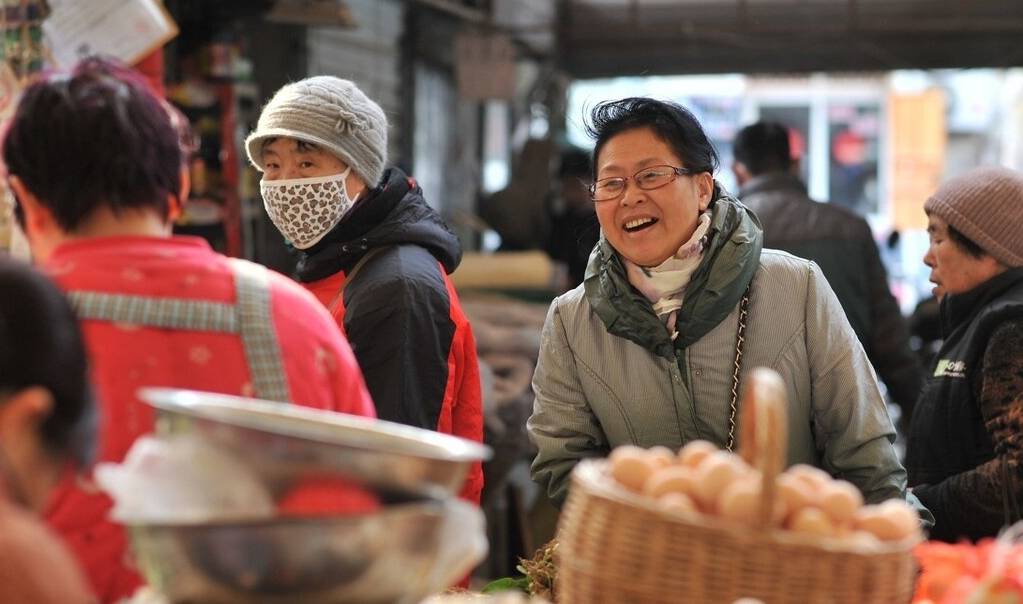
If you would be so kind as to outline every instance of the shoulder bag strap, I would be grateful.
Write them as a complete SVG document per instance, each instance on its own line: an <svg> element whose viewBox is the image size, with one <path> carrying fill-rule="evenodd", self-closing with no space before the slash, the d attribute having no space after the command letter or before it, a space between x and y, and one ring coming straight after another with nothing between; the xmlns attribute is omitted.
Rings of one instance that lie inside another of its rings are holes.
<svg viewBox="0 0 1023 604"><path fill-rule="evenodd" d="M735 354L733 365L732 387L731 394L728 438L726 446L728 451L734 451L737 406L740 382L740 372L744 348L746 324L750 294L751 283L747 286L740 303Z"/></svg>
<svg viewBox="0 0 1023 604"><path fill-rule="evenodd" d="M334 298L328 306L329 312L333 315L338 305L343 303L343 294L346 287L355 277L363 266L373 257L386 250L389 246L373 247L363 255L352 268L351 270L346 273L342 284Z"/></svg>

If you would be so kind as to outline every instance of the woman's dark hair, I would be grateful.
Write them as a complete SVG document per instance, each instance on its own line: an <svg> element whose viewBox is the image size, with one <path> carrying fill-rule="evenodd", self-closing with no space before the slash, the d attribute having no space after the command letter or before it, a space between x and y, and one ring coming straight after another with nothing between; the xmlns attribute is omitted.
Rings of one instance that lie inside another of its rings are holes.
<svg viewBox="0 0 1023 604"><path fill-rule="evenodd" d="M949 239L959 247L964 252L968 255L975 258L981 258L987 255L983 248L956 229L952 225L948 225L948 231Z"/></svg>
<svg viewBox="0 0 1023 604"><path fill-rule="evenodd" d="M5 397L29 387L39 386L49 391L55 400L52 412L40 426L40 436L44 444L55 457L71 458L84 465L91 461L95 427L95 418L88 378L87 360L77 321L67 300L55 285L27 264L0 256L0 406Z"/></svg>
<svg viewBox="0 0 1023 604"><path fill-rule="evenodd" d="M632 97L600 103L592 111L586 127L587 134L595 139L592 165L594 179L598 168L597 162L601 149L610 138L625 131L640 128L650 128L658 138L664 141L683 162L685 167L695 172L708 172L713 175L718 166L719 157L699 122L689 110L675 103L642 97Z"/></svg>
<svg viewBox="0 0 1023 604"><path fill-rule="evenodd" d="M115 212L131 208L151 208L165 215L168 211L167 195L177 196L180 189L181 154L176 133L167 112L139 74L116 62L101 58L88 58L79 63L68 73L48 73L29 86L22 95L3 142L3 158L9 174L18 176L29 190L51 211L62 229L73 232L98 206L107 205Z"/></svg>

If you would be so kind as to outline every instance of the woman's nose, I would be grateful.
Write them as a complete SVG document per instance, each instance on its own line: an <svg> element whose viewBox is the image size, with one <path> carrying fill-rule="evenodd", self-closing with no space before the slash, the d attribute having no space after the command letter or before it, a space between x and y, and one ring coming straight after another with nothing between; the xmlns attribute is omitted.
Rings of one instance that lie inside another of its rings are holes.
<svg viewBox="0 0 1023 604"><path fill-rule="evenodd" d="M640 202L645 198L644 193L646 193L634 184L635 183L626 182L624 190L620 198L619 203L624 206L630 206Z"/></svg>
<svg viewBox="0 0 1023 604"><path fill-rule="evenodd" d="M923 262L927 267L933 268L935 264L932 252L929 248L923 257Z"/></svg>

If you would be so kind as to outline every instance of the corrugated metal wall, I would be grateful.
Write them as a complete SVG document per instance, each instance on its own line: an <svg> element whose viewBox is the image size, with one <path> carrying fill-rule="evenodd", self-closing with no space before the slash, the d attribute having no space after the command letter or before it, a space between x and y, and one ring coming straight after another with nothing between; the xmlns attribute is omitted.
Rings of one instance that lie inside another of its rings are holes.
<svg viewBox="0 0 1023 604"><path fill-rule="evenodd" d="M401 86L401 37L403 32L405 3L395 0L346 0L358 26L352 30L333 27L309 27L307 37L308 75L333 75L352 80L371 98L381 105L389 120L389 165L400 157L402 131L400 122L403 112Z"/></svg>

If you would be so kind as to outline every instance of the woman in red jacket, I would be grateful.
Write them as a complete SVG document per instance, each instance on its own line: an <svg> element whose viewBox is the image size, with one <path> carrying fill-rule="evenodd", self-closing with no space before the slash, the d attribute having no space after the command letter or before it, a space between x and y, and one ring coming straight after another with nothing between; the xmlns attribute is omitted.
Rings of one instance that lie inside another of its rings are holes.
<svg viewBox="0 0 1023 604"><path fill-rule="evenodd" d="M174 387L292 402L307 406L373 417L374 411L352 351L327 312L310 294L285 277L254 264L215 253L203 239L171 235L171 212L181 199L184 179L179 138L163 105L133 72L103 60L88 58L67 74L57 74L30 85L21 97L2 147L32 255L68 294L82 325L101 408L98 461L120 462L135 440L153 429L153 410L138 400L135 393L142 386ZM128 555L124 530L106 520L111 501L83 478L63 484L46 517L76 553L103 602L130 595L141 582Z"/></svg>

